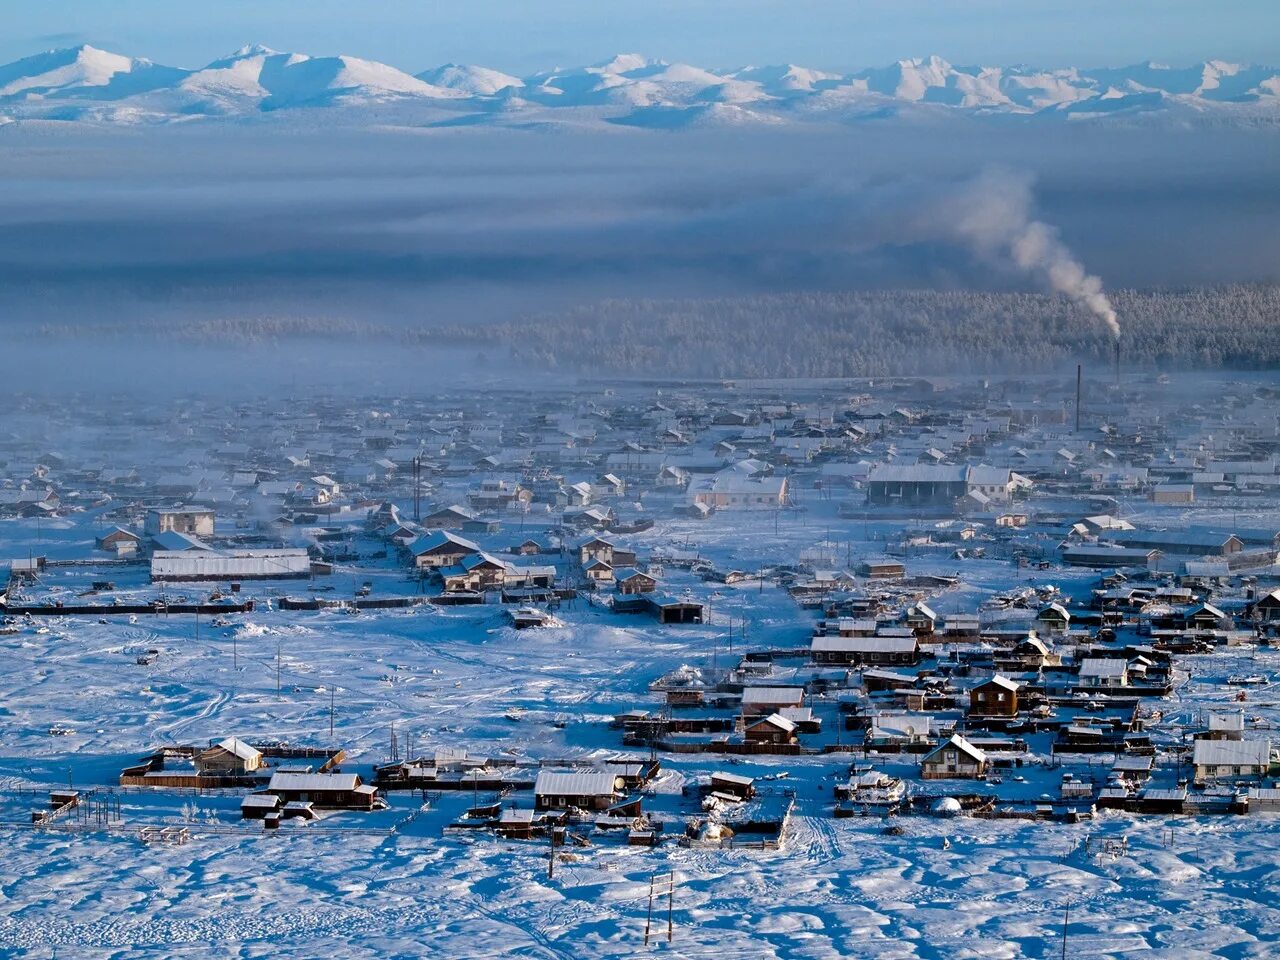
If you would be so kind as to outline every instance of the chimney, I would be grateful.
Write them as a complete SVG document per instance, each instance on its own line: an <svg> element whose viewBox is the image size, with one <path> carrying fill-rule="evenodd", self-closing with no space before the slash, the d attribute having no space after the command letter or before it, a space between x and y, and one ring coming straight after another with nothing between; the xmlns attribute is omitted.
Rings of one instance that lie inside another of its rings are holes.
<svg viewBox="0 0 1280 960"><path fill-rule="evenodd" d="M1081 426L1081 406L1082 384L1082 364L1077 364L1076 392L1075 415L1075 431L1079 433Z"/></svg>

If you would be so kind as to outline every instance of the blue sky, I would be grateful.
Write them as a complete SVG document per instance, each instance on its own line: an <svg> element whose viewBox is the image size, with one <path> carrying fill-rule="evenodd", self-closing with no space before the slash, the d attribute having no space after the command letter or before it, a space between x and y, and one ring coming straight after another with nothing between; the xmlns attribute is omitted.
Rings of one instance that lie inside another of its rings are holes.
<svg viewBox="0 0 1280 960"><path fill-rule="evenodd" d="M1023 63L1084 66L1117 65L1150 59L1180 65L1208 58L1280 63L1280 0L540 0L186 0L10 0L0 41L0 62L48 49L85 42L179 66L197 67L250 41L312 54L351 53L416 71L448 61L480 63L521 74L545 67L593 62L625 50L717 67L792 61L819 68L844 70L881 65L903 57L937 53L957 63Z"/></svg>

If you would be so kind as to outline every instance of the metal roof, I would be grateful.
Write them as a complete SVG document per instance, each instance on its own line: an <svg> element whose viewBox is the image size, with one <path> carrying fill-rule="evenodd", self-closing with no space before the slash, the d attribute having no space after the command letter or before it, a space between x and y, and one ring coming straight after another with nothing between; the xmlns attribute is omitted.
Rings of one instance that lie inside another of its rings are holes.
<svg viewBox="0 0 1280 960"><path fill-rule="evenodd" d="M948 748L955 748L966 754L979 763L985 762L987 758L985 752L975 746L959 734L953 734L949 740L942 744L926 757L926 761Z"/></svg>
<svg viewBox="0 0 1280 960"><path fill-rule="evenodd" d="M611 795L617 792L619 778L612 772L586 772L552 771L543 770L539 772L534 789L535 795L546 796L602 796Z"/></svg>
<svg viewBox="0 0 1280 960"><path fill-rule="evenodd" d="M1194 746L1193 763L1198 766L1269 766L1271 746L1269 740L1196 740Z"/></svg>
<svg viewBox="0 0 1280 960"><path fill-rule="evenodd" d="M207 551L157 552L152 555L151 576L153 580L176 579L221 579L303 577L310 575L310 559L305 549L287 549L283 550L250 550L219 552Z"/></svg>
<svg viewBox="0 0 1280 960"><path fill-rule="evenodd" d="M235 737L229 737L214 745L241 759L248 760L254 760L261 757L260 751Z"/></svg>
<svg viewBox="0 0 1280 960"><path fill-rule="evenodd" d="M911 653L917 649L917 642L915 636L873 636L869 637L845 636L821 636L812 638L811 651L818 652L866 653L888 654Z"/></svg>
<svg viewBox="0 0 1280 960"><path fill-rule="evenodd" d="M742 695L743 703L772 703L790 705L803 698L803 687L793 686L758 686L744 688Z"/></svg>
<svg viewBox="0 0 1280 960"><path fill-rule="evenodd" d="M901 465L893 464L881 464L872 468L868 478L870 483L962 483L966 481L968 468L964 466L923 464Z"/></svg>
<svg viewBox="0 0 1280 960"><path fill-rule="evenodd" d="M1079 676L1116 677L1122 677L1127 673L1129 665L1126 660L1117 658L1086 658L1081 661L1079 671Z"/></svg>
<svg viewBox="0 0 1280 960"><path fill-rule="evenodd" d="M359 776L353 773L339 773L311 774L276 772L272 776L267 789L271 791L290 791L310 793L332 791L354 791L359 784Z"/></svg>

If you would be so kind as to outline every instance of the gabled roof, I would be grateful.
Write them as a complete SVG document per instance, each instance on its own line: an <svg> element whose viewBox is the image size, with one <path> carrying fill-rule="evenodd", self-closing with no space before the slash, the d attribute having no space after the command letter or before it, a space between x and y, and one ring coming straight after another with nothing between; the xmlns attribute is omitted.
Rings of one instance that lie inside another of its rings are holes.
<svg viewBox="0 0 1280 960"><path fill-rule="evenodd" d="M615 571L615 580L623 581L637 577L643 577L652 580L656 582L656 578L651 574L633 567L628 567Z"/></svg>
<svg viewBox="0 0 1280 960"><path fill-rule="evenodd" d="M997 675L977 685L976 689L986 686L997 686L1010 692L1015 692L1019 689L1021 685L1015 681L1001 675Z"/></svg>
<svg viewBox="0 0 1280 960"><path fill-rule="evenodd" d="M472 541L455 535L448 531L439 530L422 536L410 543L408 549L415 556L449 545L452 545L466 551L475 552L480 552L480 547Z"/></svg>
<svg viewBox="0 0 1280 960"><path fill-rule="evenodd" d="M1195 740L1193 759L1194 765L1229 766L1267 766L1270 762L1270 740Z"/></svg>
<svg viewBox="0 0 1280 960"><path fill-rule="evenodd" d="M1128 672L1129 664L1125 660L1117 658L1086 658L1081 661L1079 669L1079 676L1122 677Z"/></svg>
<svg viewBox="0 0 1280 960"><path fill-rule="evenodd" d="M959 734L954 734L950 739L941 745L923 759L926 763L944 750L950 748L955 748L979 763L985 763L987 758L984 752L972 744Z"/></svg>
<svg viewBox="0 0 1280 960"><path fill-rule="evenodd" d="M752 724L751 727L767 724L787 733L792 733L797 729L796 724L784 717L780 714L775 712Z"/></svg>
<svg viewBox="0 0 1280 960"><path fill-rule="evenodd" d="M617 776L612 772L580 772L541 770L537 777L534 789L535 795L544 796L608 796L617 792Z"/></svg>
<svg viewBox="0 0 1280 960"><path fill-rule="evenodd" d="M334 773L312 774L277 772L272 775L267 789L272 792L281 791L298 791L311 793L330 791L354 791L359 784L359 776L353 773Z"/></svg>
<svg viewBox="0 0 1280 960"><path fill-rule="evenodd" d="M195 537L175 531L166 531L151 537L156 550L172 552L194 550L211 550L210 545Z"/></svg>
<svg viewBox="0 0 1280 960"><path fill-rule="evenodd" d="M505 562L483 551L478 551L463 558L460 562L459 566L468 571L484 566L505 570L508 566Z"/></svg>
<svg viewBox="0 0 1280 960"><path fill-rule="evenodd" d="M260 751L235 737L229 737L214 745L243 760L255 760L261 757Z"/></svg>
<svg viewBox="0 0 1280 960"><path fill-rule="evenodd" d="M1055 615L1065 621L1069 621L1071 618L1070 614L1062 604L1057 602L1053 602L1042 608L1037 615L1037 619L1044 619L1051 615Z"/></svg>

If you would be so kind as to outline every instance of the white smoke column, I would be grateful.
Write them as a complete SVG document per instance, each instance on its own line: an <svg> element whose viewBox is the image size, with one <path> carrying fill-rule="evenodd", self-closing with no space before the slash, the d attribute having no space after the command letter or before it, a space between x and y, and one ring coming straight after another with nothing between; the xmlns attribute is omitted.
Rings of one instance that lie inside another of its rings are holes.
<svg viewBox="0 0 1280 960"><path fill-rule="evenodd" d="M1051 288L1083 306L1105 324L1113 338L1119 340L1121 331L1114 308L1103 290L1101 278L1089 273L1059 238L1055 228L1032 218L1031 180L1026 176L1006 171L992 170L979 176L944 205L951 208L943 212L944 224L949 224L959 238L985 254L1009 259L1023 271L1041 276Z"/></svg>

